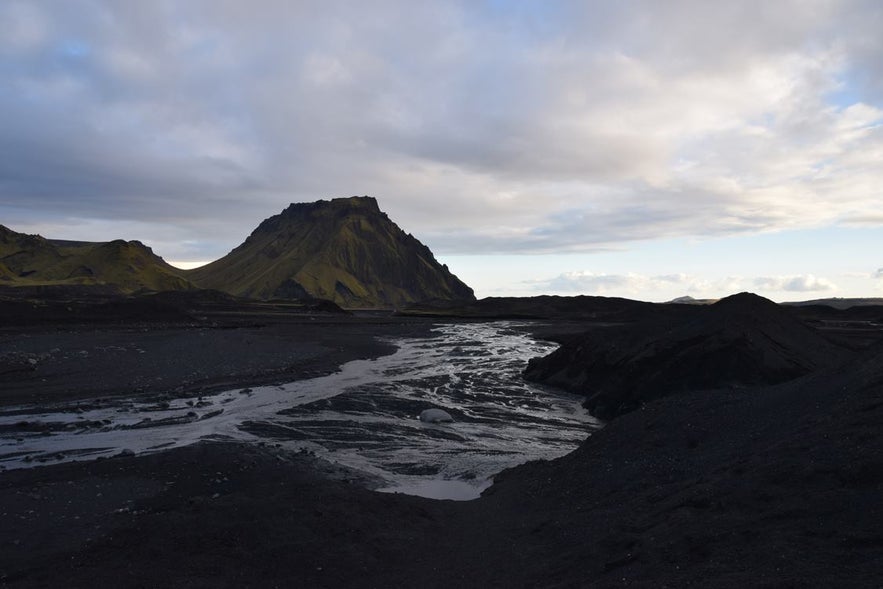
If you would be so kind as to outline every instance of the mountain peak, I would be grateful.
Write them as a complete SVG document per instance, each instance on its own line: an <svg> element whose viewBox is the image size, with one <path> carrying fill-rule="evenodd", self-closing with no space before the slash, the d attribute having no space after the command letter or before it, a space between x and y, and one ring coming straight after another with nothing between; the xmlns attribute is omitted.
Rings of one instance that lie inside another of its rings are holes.
<svg viewBox="0 0 883 589"><path fill-rule="evenodd" d="M320 200L312 202L292 203L280 214L284 216L298 215L322 210L349 211L353 212L360 211L382 214L378 202L375 197L365 196L352 196L325 200Z"/></svg>
<svg viewBox="0 0 883 589"><path fill-rule="evenodd" d="M263 299L312 297L328 299L346 307L396 307L426 299L474 300L473 291L436 260L429 248L401 229L382 212L376 198L355 196L307 203L293 203L280 213L263 221L244 243L220 260L187 273L198 285L225 291L238 296Z"/></svg>

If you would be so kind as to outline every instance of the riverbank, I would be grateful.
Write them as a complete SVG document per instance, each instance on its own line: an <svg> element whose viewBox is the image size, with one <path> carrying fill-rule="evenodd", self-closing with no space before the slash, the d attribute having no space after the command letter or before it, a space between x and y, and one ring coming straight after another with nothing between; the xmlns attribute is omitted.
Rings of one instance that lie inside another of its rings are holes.
<svg viewBox="0 0 883 589"><path fill-rule="evenodd" d="M306 449L370 474L380 481L371 488L407 489L436 498L475 498L493 474L531 459L552 459L573 450L597 424L580 406L580 397L551 391L527 383L520 375L528 359L551 350L550 344L537 342L511 322L438 324L430 333L391 340L397 351L382 357L350 362L328 375L268 386L250 386L214 393L186 393L180 398L107 398L74 402L56 407L0 409L0 470L115 455L124 450L138 454L187 445L205 439L242 440L250 443L271 442L293 452ZM417 417L428 408L441 408L453 416L454 425L440 426L422 422Z"/></svg>
<svg viewBox="0 0 883 589"><path fill-rule="evenodd" d="M372 358L391 353L396 349L386 339L426 334L433 324L424 320L407 320L380 315L371 316L305 315L273 318L250 317L250 321L237 324L180 323L109 325L91 324L5 328L0 331L0 405L64 403L110 396L169 397L212 392L239 387L289 382L330 373L349 360Z"/></svg>

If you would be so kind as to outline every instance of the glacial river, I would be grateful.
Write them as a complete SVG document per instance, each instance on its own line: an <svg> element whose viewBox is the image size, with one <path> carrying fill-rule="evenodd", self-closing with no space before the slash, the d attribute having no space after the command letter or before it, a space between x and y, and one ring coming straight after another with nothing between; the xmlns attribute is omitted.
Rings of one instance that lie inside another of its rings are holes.
<svg viewBox="0 0 883 589"><path fill-rule="evenodd" d="M408 493L436 498L475 499L500 470L531 460L556 458L572 450L600 424L581 408L580 398L525 382L520 375L530 357L548 354L556 346L530 338L512 322L441 325L427 337L396 340L397 352L379 359L351 361L331 375L279 385L239 389L198 397L185 397L159 403L118 398L36 411L23 406L0 411L0 470L129 453L155 452L208 439L269 443L291 451L308 450L325 459L361 471L376 481L379 490ZM421 410L441 408L453 416L453 423L429 424L418 421Z"/></svg>

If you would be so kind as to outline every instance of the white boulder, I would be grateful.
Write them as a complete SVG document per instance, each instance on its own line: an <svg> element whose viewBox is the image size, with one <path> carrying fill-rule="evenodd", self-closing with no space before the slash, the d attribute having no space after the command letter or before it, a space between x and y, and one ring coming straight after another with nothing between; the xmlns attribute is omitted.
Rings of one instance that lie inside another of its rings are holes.
<svg viewBox="0 0 883 589"><path fill-rule="evenodd" d="M450 414L443 410L434 408L424 410L420 413L419 418L420 421L428 423L452 422L453 418Z"/></svg>

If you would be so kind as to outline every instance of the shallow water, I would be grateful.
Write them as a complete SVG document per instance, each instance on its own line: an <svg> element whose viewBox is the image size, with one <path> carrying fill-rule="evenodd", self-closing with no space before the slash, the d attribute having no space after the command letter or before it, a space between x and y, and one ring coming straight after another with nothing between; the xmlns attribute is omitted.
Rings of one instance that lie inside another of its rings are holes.
<svg viewBox="0 0 883 589"><path fill-rule="evenodd" d="M276 444L290 450L308 449L329 460L361 471L380 481L379 490L438 498L469 499L477 497L496 472L529 460L554 458L568 452L600 425L580 407L579 398L524 382L520 376L528 358L549 353L555 345L534 341L509 322L442 325L425 338L397 340L398 352L378 359L349 362L332 375L280 385L230 391L208 396L176 399L157 404L120 399L57 407L40 413L22 406L0 412L0 468L15 468L111 455L124 451L142 453L187 445L203 439L229 439ZM416 419L421 411L435 406L454 416L454 423L426 424Z"/></svg>

